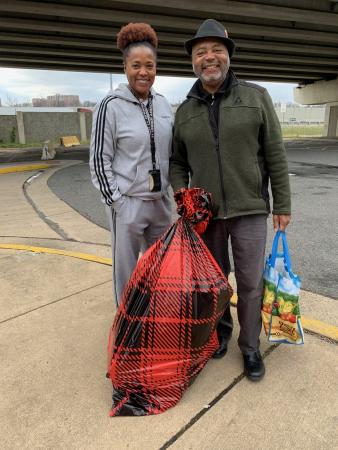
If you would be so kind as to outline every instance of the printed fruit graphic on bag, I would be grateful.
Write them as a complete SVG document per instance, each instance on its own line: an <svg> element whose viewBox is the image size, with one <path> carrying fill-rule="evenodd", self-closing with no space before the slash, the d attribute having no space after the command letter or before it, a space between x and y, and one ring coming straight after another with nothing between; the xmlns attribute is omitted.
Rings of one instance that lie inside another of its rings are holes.
<svg viewBox="0 0 338 450"><path fill-rule="evenodd" d="M264 289L262 307L262 322L269 342L280 342L296 344L302 344L304 341L302 328L300 319L299 298L301 283L300 279L292 271L290 258L285 233L278 230L276 234L273 242L271 255L267 259L263 277ZM283 253L278 252L278 240L282 236L283 246Z"/></svg>

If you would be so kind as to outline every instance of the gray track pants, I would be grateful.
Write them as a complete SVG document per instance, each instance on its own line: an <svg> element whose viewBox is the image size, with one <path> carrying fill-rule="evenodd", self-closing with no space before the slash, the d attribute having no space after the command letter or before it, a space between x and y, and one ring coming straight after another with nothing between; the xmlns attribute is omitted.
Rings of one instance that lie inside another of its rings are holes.
<svg viewBox="0 0 338 450"><path fill-rule="evenodd" d="M106 208L109 222L112 234L112 253L113 291L117 305L119 304L122 296L123 290L131 275L136 265L140 251L143 251L152 245L166 230L172 222L171 205L169 194L157 200L142 200L135 197L126 197L124 201L117 210L108 207Z"/></svg>
<svg viewBox="0 0 338 450"><path fill-rule="evenodd" d="M228 245L228 240L230 236L233 256L238 298L237 311L240 328L238 344L244 354L253 353L259 349L259 337L261 330L261 307L263 288L263 279L264 259L267 229L267 215L249 215L223 220L215 220L211 221L206 231L202 236L206 244L227 277L231 270ZM231 337L233 325L230 309L229 307L218 325L218 332L219 336Z"/></svg>

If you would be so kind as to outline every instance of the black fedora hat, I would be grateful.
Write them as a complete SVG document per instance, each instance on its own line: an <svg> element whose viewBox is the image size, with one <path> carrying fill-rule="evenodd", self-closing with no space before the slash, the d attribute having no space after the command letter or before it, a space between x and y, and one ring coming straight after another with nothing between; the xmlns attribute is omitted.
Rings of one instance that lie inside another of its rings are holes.
<svg viewBox="0 0 338 450"><path fill-rule="evenodd" d="M192 39L188 40L183 44L188 54L191 55L193 45L198 41L204 38L215 38L220 39L227 48L229 53L230 58L232 56L235 48L235 43L229 38L226 30L223 25L219 22L213 19L206 19L200 26L197 31L195 35Z"/></svg>

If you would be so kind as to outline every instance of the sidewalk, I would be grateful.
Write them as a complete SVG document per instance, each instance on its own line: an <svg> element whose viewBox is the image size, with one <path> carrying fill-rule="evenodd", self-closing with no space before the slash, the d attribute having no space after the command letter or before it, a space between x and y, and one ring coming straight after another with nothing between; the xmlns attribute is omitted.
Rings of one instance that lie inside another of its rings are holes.
<svg viewBox="0 0 338 450"><path fill-rule="evenodd" d="M47 187L47 178L66 165L79 163L67 159L41 172L37 170L0 174L1 203L0 246L1 299L0 304L1 378L0 435L3 449L82 449L157 450L162 449L245 450L304 449L317 450L338 448L338 301L303 291L300 304L305 317L304 326L308 329L305 346L268 346L263 333L261 337L267 372L264 379L258 383L249 382L242 373L242 359L236 343L238 323L227 356L221 360L211 360L176 407L159 416L108 418L111 402L111 383L105 378L107 337L115 309L112 294L110 257L110 233L88 221L55 196Z"/></svg>

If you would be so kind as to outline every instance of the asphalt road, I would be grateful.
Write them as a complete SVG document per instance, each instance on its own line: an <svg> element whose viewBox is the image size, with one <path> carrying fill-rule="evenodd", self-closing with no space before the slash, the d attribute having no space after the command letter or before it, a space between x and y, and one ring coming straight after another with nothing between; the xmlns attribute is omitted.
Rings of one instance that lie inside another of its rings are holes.
<svg viewBox="0 0 338 450"><path fill-rule="evenodd" d="M289 141L286 142L292 193L293 217L287 233L294 271L301 277L304 289L338 299L338 140L322 140ZM100 201L99 193L94 189L90 181L87 151L73 152L71 159L83 160L83 164L70 167L56 172L49 180L49 187L63 200L88 219L101 226L107 228L104 206ZM267 254L271 246L271 241L273 237L273 230L270 220L267 249Z"/></svg>

